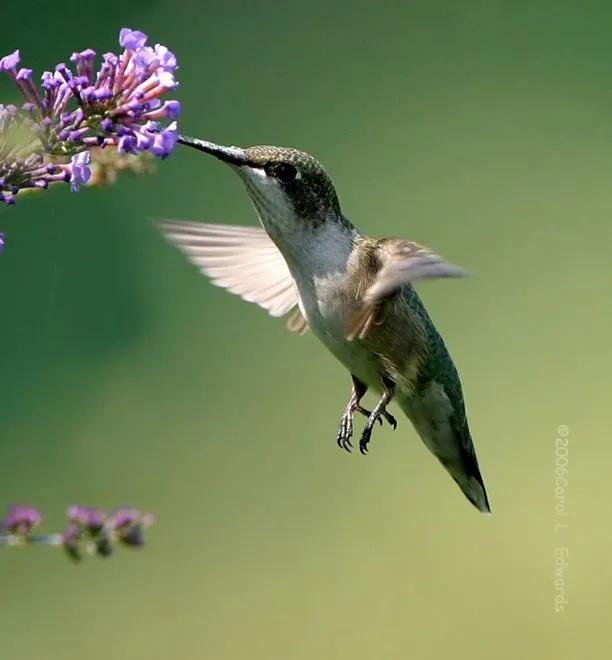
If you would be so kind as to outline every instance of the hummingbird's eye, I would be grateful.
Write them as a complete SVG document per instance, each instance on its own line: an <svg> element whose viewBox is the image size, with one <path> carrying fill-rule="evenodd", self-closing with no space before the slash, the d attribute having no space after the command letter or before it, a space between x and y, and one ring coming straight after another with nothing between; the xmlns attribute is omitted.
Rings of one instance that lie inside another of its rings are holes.
<svg viewBox="0 0 612 660"><path fill-rule="evenodd" d="M263 168L267 175L275 178L284 183L290 183L299 178L299 173L296 167L289 163L285 162L273 162L268 164Z"/></svg>

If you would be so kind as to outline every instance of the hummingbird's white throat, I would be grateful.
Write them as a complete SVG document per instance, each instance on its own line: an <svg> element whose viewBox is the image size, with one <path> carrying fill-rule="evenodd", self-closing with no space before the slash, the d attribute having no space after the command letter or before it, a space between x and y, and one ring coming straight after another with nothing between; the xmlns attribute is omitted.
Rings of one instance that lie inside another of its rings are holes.
<svg viewBox="0 0 612 660"><path fill-rule="evenodd" d="M289 238L297 234L302 233L303 225L296 213L292 202L278 181L273 177L267 175L263 169L246 166L237 169L245 186L250 199L264 227L273 238Z"/></svg>
<svg viewBox="0 0 612 660"><path fill-rule="evenodd" d="M331 273L344 272L352 251L354 237L358 232L349 230L335 219L318 227L314 227L312 222L298 214L291 199L282 186L274 177L267 175L263 169L246 166L241 166L238 171L253 205L265 230L283 255L296 279L309 278L316 276L326 276Z"/></svg>

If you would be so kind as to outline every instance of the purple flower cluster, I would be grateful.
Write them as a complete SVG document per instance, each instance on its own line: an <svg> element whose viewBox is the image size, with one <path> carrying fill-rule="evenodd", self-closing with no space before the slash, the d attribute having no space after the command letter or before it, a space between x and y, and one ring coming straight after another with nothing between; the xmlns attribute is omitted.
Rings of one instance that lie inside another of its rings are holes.
<svg viewBox="0 0 612 660"><path fill-rule="evenodd" d="M76 561L81 560L84 553L93 554L104 558L111 555L115 546L119 544L138 548L144 545L144 529L154 523L154 517L150 514L144 514L137 509L130 507L118 507L109 512L99 509L76 505L70 506L67 511L68 525L62 533L42 535L33 533L33 529L41 522L42 516L38 510L29 506L13 505L4 520L0 520L0 546L22 546L35 544L62 547L70 558Z"/></svg>
<svg viewBox="0 0 612 660"><path fill-rule="evenodd" d="M45 71L41 78L42 91L33 82L31 69L17 68L21 58L18 50L0 59L0 71L8 74L24 98L22 108L0 106L0 202L13 203L14 197L21 189L35 187L43 188L56 181L69 181L74 191L91 176L88 151L93 147L116 147L118 152L132 154L146 152L163 159L173 151L178 135L177 118L180 113L180 102L159 98L179 86L174 76L177 66L176 57L163 45L147 46L147 35L124 27L120 32L119 43L124 50L120 55L104 53L99 70L94 73L95 52L90 49L71 55L72 69L64 63L58 64L53 71Z"/></svg>

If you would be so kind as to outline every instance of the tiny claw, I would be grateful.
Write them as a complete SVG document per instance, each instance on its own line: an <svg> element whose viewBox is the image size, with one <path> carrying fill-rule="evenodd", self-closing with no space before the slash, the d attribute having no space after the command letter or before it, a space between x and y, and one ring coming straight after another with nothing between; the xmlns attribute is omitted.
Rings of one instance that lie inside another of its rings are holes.
<svg viewBox="0 0 612 660"><path fill-rule="evenodd" d="M362 455L366 455L368 451L368 446L371 438L373 425L371 421L364 429L361 436L359 446L360 452Z"/></svg>
<svg viewBox="0 0 612 660"><path fill-rule="evenodd" d="M383 414L386 420L392 428L394 430L396 430L398 425L397 421L394 417L394 416L389 413L385 411L384 410ZM380 417L379 420L382 425L382 420Z"/></svg>
<svg viewBox="0 0 612 660"><path fill-rule="evenodd" d="M352 444L349 438L339 438L338 441L338 446L348 452L351 453L352 449Z"/></svg>

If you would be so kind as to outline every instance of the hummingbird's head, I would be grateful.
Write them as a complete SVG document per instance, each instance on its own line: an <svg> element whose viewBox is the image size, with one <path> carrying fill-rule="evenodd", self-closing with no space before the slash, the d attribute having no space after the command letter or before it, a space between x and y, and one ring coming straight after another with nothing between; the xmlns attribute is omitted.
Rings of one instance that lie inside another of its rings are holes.
<svg viewBox="0 0 612 660"><path fill-rule="evenodd" d="M331 179L317 160L307 153L291 148L272 146L255 146L247 148L225 147L201 140L181 136L178 141L213 155L229 165L238 173L257 212L263 225L270 234L282 235L313 230L321 226L329 219L341 217L340 205Z"/></svg>

